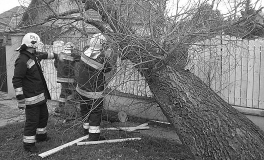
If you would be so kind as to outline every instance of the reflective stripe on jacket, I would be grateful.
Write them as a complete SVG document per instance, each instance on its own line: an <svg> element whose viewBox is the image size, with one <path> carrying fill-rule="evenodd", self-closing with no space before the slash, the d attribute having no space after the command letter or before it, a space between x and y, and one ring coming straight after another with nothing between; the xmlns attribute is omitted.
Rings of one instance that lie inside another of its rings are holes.
<svg viewBox="0 0 264 160"><path fill-rule="evenodd" d="M78 87L78 86L77 84L76 90L79 94L88 98L96 99L103 98L103 92L88 92L84 90L82 90L82 89Z"/></svg>

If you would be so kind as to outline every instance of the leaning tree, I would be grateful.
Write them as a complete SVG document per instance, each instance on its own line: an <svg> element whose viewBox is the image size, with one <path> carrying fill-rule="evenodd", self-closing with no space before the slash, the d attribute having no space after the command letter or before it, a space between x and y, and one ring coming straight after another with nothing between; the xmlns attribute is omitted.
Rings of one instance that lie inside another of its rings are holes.
<svg viewBox="0 0 264 160"><path fill-rule="evenodd" d="M233 18L233 21L225 21L225 17L237 17L230 14L237 14L245 2L241 0L229 6L234 5L224 17L216 7L224 8L217 3L221 2L203 0L191 1L178 1L168 5L167 0L70 0L76 7L69 11L62 13L58 13L51 7L57 0L43 0L43 4L49 11L49 16L44 18L39 24L50 23L52 26L57 21L67 21L69 27L76 22L82 22L82 24L75 28L81 33L86 34L86 25L91 24L107 36L110 45L120 58L130 60L142 76L144 76L157 104L160 106L164 114L175 129L182 143L188 147L194 159L255 159L264 159L264 132L261 130L251 121L225 101L198 77L185 68L188 63L188 51L190 47L201 41L221 34L240 25L240 23L247 21L251 17L239 18ZM94 20L84 12L91 9L96 11L101 15L101 20ZM169 13L168 8L169 7L174 10Z"/></svg>

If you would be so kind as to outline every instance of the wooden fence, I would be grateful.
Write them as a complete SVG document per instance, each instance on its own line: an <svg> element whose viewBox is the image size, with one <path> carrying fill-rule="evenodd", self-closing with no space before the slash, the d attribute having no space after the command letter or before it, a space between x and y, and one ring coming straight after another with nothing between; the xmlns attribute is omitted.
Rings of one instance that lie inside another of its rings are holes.
<svg viewBox="0 0 264 160"><path fill-rule="evenodd" d="M222 37L218 37L198 43L190 48L189 53L189 62L186 68L199 77L208 85L229 103L235 106L253 108L264 109L264 40L259 39L257 40L242 40L231 37L224 36ZM121 92L144 97L153 97L143 77L133 68L133 64L128 60L122 61L119 59L117 63L117 67L116 71L109 82L108 87ZM56 83L56 72L52 60L47 60L41 63L43 63L44 74L53 99L58 99L60 92L60 85Z"/></svg>
<svg viewBox="0 0 264 160"><path fill-rule="evenodd" d="M188 67L190 70L198 76L208 85L229 103L235 106L254 108L264 109L264 39L252 40L243 40L232 37L226 36L221 36L223 37L218 37L198 43L199 44L193 46L189 51L189 56L190 61Z"/></svg>

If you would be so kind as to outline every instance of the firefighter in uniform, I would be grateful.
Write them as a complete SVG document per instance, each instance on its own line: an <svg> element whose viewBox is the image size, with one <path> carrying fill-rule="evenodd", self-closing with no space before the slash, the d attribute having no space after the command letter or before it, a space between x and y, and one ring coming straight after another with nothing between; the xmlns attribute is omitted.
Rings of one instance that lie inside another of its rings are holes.
<svg viewBox="0 0 264 160"><path fill-rule="evenodd" d="M14 75L12 81L15 91L19 109L25 109L26 120L24 128L23 145L25 151L36 153L38 150L34 143L39 142L46 141L48 140L46 128L49 115L46 103L47 99L51 99L47 86L46 82L43 75L40 64L40 59L49 59L54 58L59 56L53 53L39 52L36 51L37 47L40 42L40 38L37 34L33 33L28 33L23 37L21 45L17 50L20 53L18 57L15 62Z"/></svg>
<svg viewBox="0 0 264 160"><path fill-rule="evenodd" d="M76 61L77 63L80 59L80 55L77 53L79 53L74 47L73 43L69 42L67 42L64 47L64 50L59 54L63 57L63 61L58 61L57 66L57 82L61 84L61 92L59 100L59 107L61 108L57 109L58 114L59 113L61 112L66 108L62 108L65 107L66 103L70 103L70 102L74 97L74 91L76 86L75 75L75 69Z"/></svg>
<svg viewBox="0 0 264 160"><path fill-rule="evenodd" d="M108 62L106 55L105 57L107 51L102 48L107 39L100 33L93 35L90 41L90 47L81 55L81 59L79 65L76 90L80 96L80 109L81 115L83 119L83 124L84 134L89 134L89 140L92 141L102 140L106 138L100 136L100 127L103 105L103 93L104 89L105 81L104 73L111 72L111 66Z"/></svg>

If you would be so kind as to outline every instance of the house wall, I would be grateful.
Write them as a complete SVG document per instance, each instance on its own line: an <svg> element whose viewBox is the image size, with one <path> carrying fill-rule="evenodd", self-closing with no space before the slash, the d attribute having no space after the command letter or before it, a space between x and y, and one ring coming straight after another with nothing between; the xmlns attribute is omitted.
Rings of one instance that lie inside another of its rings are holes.
<svg viewBox="0 0 264 160"><path fill-rule="evenodd" d="M126 112L127 115L138 117L146 119L162 121L167 122L167 118L166 118L157 104L147 100L141 99L124 97L119 95L109 95L105 97L104 106L106 110L116 111L117 112L122 111Z"/></svg>
<svg viewBox="0 0 264 160"><path fill-rule="evenodd" d="M11 44L6 45L6 59L7 77L7 83L8 93L8 97L13 98L11 97L15 97L15 92L12 83L12 78L14 74L14 65L15 61L18 56L18 52L15 51L15 49L19 47L21 43L22 37L23 39L24 34L20 33L18 34L12 34L11 37Z"/></svg>
<svg viewBox="0 0 264 160"><path fill-rule="evenodd" d="M264 120L264 117L257 116L247 115L245 116L258 126L260 127L260 129L264 131L264 122L263 124Z"/></svg>
<svg viewBox="0 0 264 160"><path fill-rule="evenodd" d="M147 119L151 120L155 120L164 122L168 122L166 117L164 115L161 110L156 103L150 101L142 100L134 98L123 97L119 95L109 95L105 97L104 106L106 110L109 110L117 112L122 111L126 112L127 115L129 120L129 116L133 116ZM254 112L250 108L249 111L245 110L241 110L241 107L235 107L234 105L234 109L235 108L242 113L256 125L261 128L264 132L264 111L260 113L258 109Z"/></svg>

